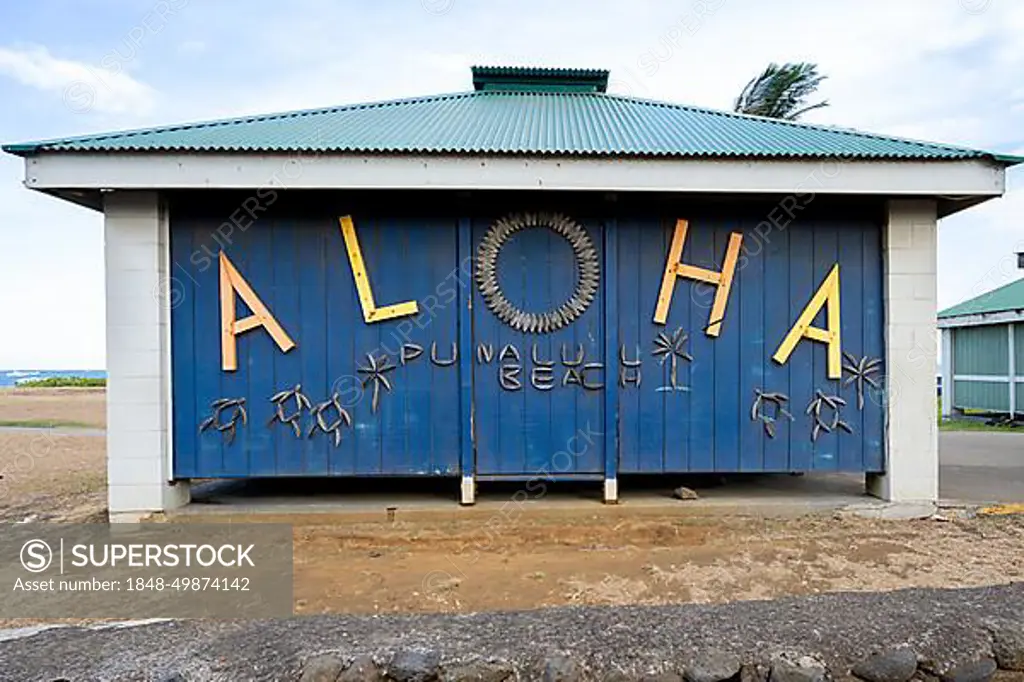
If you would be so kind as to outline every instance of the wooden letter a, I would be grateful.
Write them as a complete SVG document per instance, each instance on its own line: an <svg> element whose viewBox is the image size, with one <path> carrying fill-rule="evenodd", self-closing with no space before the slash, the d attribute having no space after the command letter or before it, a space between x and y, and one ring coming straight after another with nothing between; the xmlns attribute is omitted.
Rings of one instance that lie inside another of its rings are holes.
<svg viewBox="0 0 1024 682"><path fill-rule="evenodd" d="M236 336L261 326L268 332L282 352L287 352L293 348L295 344L225 254L222 250L219 255L221 325L222 370L234 372L237 368L237 359ZM236 319L236 292L253 313L241 320Z"/></svg>
<svg viewBox="0 0 1024 682"><path fill-rule="evenodd" d="M785 337L774 355L773 360L780 364L785 364L799 341L804 338L823 343L828 344L828 379L840 379L842 375L841 363L840 316L840 289L839 266L837 262L833 267ZM827 330L811 326L814 319L826 302L828 306L827 315Z"/></svg>
<svg viewBox="0 0 1024 682"><path fill-rule="evenodd" d="M731 233L722 270L718 272L686 264L680 262L688 230L688 221L680 219L676 225L667 259L654 317L654 323L665 324L668 316L675 284L678 277L683 277L711 284L717 288L710 315L709 322L705 330L708 336L717 337L720 333L730 290L743 237L740 233Z"/></svg>

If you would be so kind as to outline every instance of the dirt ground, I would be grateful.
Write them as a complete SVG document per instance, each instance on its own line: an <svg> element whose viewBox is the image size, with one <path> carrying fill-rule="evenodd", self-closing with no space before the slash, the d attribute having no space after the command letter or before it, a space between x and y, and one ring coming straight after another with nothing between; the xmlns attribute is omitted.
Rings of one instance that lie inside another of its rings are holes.
<svg viewBox="0 0 1024 682"><path fill-rule="evenodd" d="M0 521L6 522L31 520L48 521L96 521L105 518L105 438L94 436L58 435L44 429L8 431L0 429Z"/></svg>
<svg viewBox="0 0 1024 682"><path fill-rule="evenodd" d="M0 428L0 521L49 520L81 521L102 519L105 515L105 439L97 436L74 435L46 429ZM59 389L0 389L0 424L32 423L74 424L101 429L105 423L105 389Z"/></svg>
<svg viewBox="0 0 1024 682"><path fill-rule="evenodd" d="M890 590L908 587L976 586L1024 580L1024 518L1016 516L949 521L930 520L902 522L812 516L793 519L766 519L636 515L611 520L606 516L531 515L496 523L483 519L454 522L371 524L297 527L295 549L295 604L299 613L354 612L469 612L494 609L520 609L569 604L658 604L688 602L712 603L834 591Z"/></svg>
<svg viewBox="0 0 1024 682"><path fill-rule="evenodd" d="M685 502L676 507L639 510L605 507L470 514L456 519L373 521L295 519L295 604L297 613L465 612L575 604L657 604L683 602L720 602L832 591L889 590L906 587L976 586L1024 580L1024 516L982 517L962 520L878 521L823 515L774 519L686 514ZM104 437L59 434L44 430L0 429L0 520L104 520ZM0 420L45 416L102 425L102 392L21 391L0 393Z"/></svg>
<svg viewBox="0 0 1024 682"><path fill-rule="evenodd" d="M63 424L101 428L105 426L106 409L105 405L106 393L104 388L0 388L0 423L25 422L48 422L58 426Z"/></svg>

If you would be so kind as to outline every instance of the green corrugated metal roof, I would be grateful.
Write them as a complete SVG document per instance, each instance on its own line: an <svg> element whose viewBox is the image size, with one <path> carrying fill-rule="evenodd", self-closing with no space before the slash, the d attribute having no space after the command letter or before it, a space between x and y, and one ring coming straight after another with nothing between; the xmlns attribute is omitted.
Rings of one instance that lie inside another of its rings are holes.
<svg viewBox="0 0 1024 682"><path fill-rule="evenodd" d="M938 313L938 318L947 318L965 315L984 314L1024 309L1024 279L1020 279L1013 282L946 309Z"/></svg>
<svg viewBox="0 0 1024 682"><path fill-rule="evenodd" d="M166 151L195 152L309 152L568 155L622 157L712 157L910 159L946 160L988 158L1013 165L1024 159L966 148L902 139L825 126L817 126L608 94L600 91L579 91L581 82L594 84L607 76L605 71L570 69L512 69L504 67L478 67L473 72L478 85L489 78L491 85L478 91L334 107L8 145L3 150L24 156L43 151L72 152ZM508 90L489 90L501 78L510 83Z"/></svg>

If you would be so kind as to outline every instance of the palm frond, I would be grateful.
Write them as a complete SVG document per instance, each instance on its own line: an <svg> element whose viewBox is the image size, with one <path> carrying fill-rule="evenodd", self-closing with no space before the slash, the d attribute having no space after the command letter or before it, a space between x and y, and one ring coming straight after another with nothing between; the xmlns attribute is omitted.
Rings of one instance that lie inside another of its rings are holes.
<svg viewBox="0 0 1024 682"><path fill-rule="evenodd" d="M827 100L809 105L808 100L827 77L819 74L816 64L802 62L781 64L770 63L763 72L748 82L734 102L734 111L746 114L788 120L796 120L807 112L828 106Z"/></svg>

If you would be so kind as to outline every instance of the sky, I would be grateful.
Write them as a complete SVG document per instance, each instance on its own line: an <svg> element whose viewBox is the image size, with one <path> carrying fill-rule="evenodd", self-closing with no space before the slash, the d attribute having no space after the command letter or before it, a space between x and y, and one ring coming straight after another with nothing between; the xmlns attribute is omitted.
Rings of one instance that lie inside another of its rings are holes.
<svg viewBox="0 0 1024 682"><path fill-rule="evenodd" d="M0 3L0 141L4 143L163 124L471 89L470 64L565 66L610 69L613 93L726 109L745 83L769 62L812 61L828 76L819 93L831 106L808 114L807 121L1024 155L1024 3L1015 0L807 0L627 0L390 0L383 2L309 0L226 2L203 0L38 0ZM0 158L0 367L47 369L104 367L103 239L101 214L22 188L23 160L4 154ZM938 296L940 309L1020 277L1013 252L1024 249L1024 168L1008 172L1008 195L943 220L939 229Z"/></svg>

